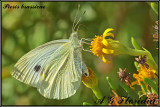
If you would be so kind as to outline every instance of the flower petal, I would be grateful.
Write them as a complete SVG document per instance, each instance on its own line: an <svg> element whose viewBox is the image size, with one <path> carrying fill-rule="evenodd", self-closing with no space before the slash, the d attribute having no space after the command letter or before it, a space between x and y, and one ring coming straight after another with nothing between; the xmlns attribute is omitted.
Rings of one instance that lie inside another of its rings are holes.
<svg viewBox="0 0 160 107"><path fill-rule="evenodd" d="M114 34L112 33L105 33L107 34L103 34L103 38L104 40L106 36L112 36L114 39Z"/></svg>
<svg viewBox="0 0 160 107"><path fill-rule="evenodd" d="M112 28L108 28L104 31L103 35L109 32L115 30Z"/></svg>
<svg viewBox="0 0 160 107"><path fill-rule="evenodd" d="M106 46L107 48L108 44L108 41L105 39L103 39L102 42L102 44Z"/></svg>
<svg viewBox="0 0 160 107"><path fill-rule="evenodd" d="M131 83L131 87L132 86L136 84L139 84L137 83L139 82L135 81Z"/></svg>
<svg viewBox="0 0 160 107"><path fill-rule="evenodd" d="M103 34L104 39L106 36L105 35L109 33L108 32L115 30L113 28L109 28L105 30ZM110 36L114 37L114 34L113 36L112 32ZM108 36L109 36L110 35L108 35ZM104 36L105 36L105 37L104 38Z"/></svg>
<svg viewBox="0 0 160 107"><path fill-rule="evenodd" d="M103 48L102 51L103 53L108 54L113 54L114 52L114 50L108 49Z"/></svg>
<svg viewBox="0 0 160 107"><path fill-rule="evenodd" d="M154 73L156 73L156 70L152 69L151 71Z"/></svg>
<svg viewBox="0 0 160 107"><path fill-rule="evenodd" d="M108 63L112 62L111 61L107 61L107 60L102 54L102 58L103 62Z"/></svg>
<svg viewBox="0 0 160 107"><path fill-rule="evenodd" d="M134 73L133 76L135 79L137 76L137 74Z"/></svg>

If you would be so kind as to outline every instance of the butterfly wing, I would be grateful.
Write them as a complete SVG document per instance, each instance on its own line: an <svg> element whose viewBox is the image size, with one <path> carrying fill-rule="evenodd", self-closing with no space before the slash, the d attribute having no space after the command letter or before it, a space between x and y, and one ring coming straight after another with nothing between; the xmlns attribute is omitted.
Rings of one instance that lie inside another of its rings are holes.
<svg viewBox="0 0 160 107"><path fill-rule="evenodd" d="M46 43L32 50L19 59L17 63L15 65L11 73L12 76L18 80L34 87L38 87L37 84L39 80L39 76L43 69L43 68L47 61L51 56L53 54L57 51L61 49L64 45L64 44L69 42L69 40L68 39L64 39L62 40L57 40Z"/></svg>
<svg viewBox="0 0 160 107"><path fill-rule="evenodd" d="M38 87L38 90L44 97L52 99L63 99L67 98L71 96L75 93L79 86L81 81L82 71L82 59L81 50L78 48L72 48L72 46L71 44L67 44L64 48L58 51L53 54L52 57L44 67L44 68L43 72L41 72L39 80L40 87ZM58 56L60 55L62 57L57 57L58 54Z"/></svg>

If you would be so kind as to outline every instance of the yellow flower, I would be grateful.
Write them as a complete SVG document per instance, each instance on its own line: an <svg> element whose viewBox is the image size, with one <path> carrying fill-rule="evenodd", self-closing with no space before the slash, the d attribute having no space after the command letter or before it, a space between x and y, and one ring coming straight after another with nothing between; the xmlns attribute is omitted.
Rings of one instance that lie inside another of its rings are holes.
<svg viewBox="0 0 160 107"><path fill-rule="evenodd" d="M88 67L89 75L87 78L85 75L82 75L82 81L85 86L89 88L93 88L98 85L98 80L95 74L92 70L92 69Z"/></svg>
<svg viewBox="0 0 160 107"><path fill-rule="evenodd" d="M132 85L136 85L135 84L142 86L140 84L140 81L143 81L143 78L153 78L157 75L155 75L156 70L149 68L148 69L144 66L141 70L136 70L140 73L136 74L133 74L133 77L137 80L133 82L132 81ZM145 85L146 85L146 84L145 83Z"/></svg>
<svg viewBox="0 0 160 107"><path fill-rule="evenodd" d="M85 75L82 75L82 81L85 86L92 89L93 92L98 99L102 99L104 97L101 92L99 88L98 87L98 79L95 74L90 67L89 69L88 67L89 75L87 78ZM102 103L102 105L107 105L107 102L104 100Z"/></svg>
<svg viewBox="0 0 160 107"><path fill-rule="evenodd" d="M119 41L118 41L111 39L106 39L106 37L110 37L114 38L114 34L109 32L114 30L115 29L109 28L105 30L103 34L104 35L99 36L95 35L95 37L91 43L90 49L93 53L93 54L97 56L103 60L103 62L108 63L112 62L110 61L109 60L109 56L112 55L117 55L124 54L134 56L138 56L142 55L143 56L148 54L149 53L145 50L144 52L144 50L140 50L132 49L128 47L127 47L124 45ZM151 55L150 56L151 58Z"/></svg>
<svg viewBox="0 0 160 107"><path fill-rule="evenodd" d="M114 39L114 34L113 33L109 33L109 32L115 30L111 28L109 28L105 30L103 34L104 35L98 36L95 35L95 37L91 43L90 49L94 54L95 55L99 57L106 63L108 63L112 62L107 60L109 56L109 55L114 53L114 50L113 49L109 49L110 47L110 45L107 40L109 39L104 39L108 36L112 36Z"/></svg>
<svg viewBox="0 0 160 107"><path fill-rule="evenodd" d="M114 38L114 34L109 32L115 30L111 28L109 28L105 30L103 34L104 35L99 36L95 35L95 37L91 43L90 49L93 53L93 54L97 56L103 60L103 62L108 63L112 62L110 61L109 60L109 56L112 55L127 54L131 55L136 56L143 53L139 52L138 52L125 46L118 41L114 40L109 38L110 39L106 39L106 37L110 37Z"/></svg>

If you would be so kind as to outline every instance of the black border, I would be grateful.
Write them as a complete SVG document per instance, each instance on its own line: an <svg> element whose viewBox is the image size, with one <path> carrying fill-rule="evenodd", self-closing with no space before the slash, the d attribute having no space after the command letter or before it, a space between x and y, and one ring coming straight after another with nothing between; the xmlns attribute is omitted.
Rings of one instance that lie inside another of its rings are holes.
<svg viewBox="0 0 160 107"><path fill-rule="evenodd" d="M31 0L1 0L0 3L0 8L1 6L0 11L1 12L0 19L1 27L0 31L2 36L2 2L103 2L101 1L105 2L109 1L110 2L123 2L121 1L126 2L158 2L159 4L160 6L160 4L159 0L33 0L35 1ZM1 51L1 57L0 55L1 62L1 66L0 64L1 69L0 80L1 86L0 84L1 94L0 101L0 105L3 107L3 106L7 107L5 106L22 106L26 107L28 106L20 105L3 105L1 104L2 102L2 74L1 76L2 72L2 59L1 60L2 53L2 43L1 39L2 40L0 37L1 44L0 43L1 47L0 45ZM58 106L56 105L27 105L30 106L49 106L47 107L52 106ZM158 70L160 74L159 67L159 63L160 59L159 55L160 51L159 49L158 57L159 61L158 59ZM158 13L160 13L160 8L158 5ZM159 40L160 42L160 38L157 39L159 39L158 44L159 47L158 48L160 47ZM157 26L159 26L158 35L160 35L159 33L160 27L160 25ZM160 17L158 14L158 22L159 24L159 19ZM160 95L159 91L160 89L160 86L158 92L159 94L158 99ZM158 85L158 87L160 83L160 79L159 81ZM69 105L62 105L67 107ZM159 106L160 104L160 98L159 100ZM75 105L76 106L82 106L80 105ZM74 105L70 105L70 106L74 106ZM96 106L98 105L94 105L92 106ZM104 106L108 106L110 105L106 105ZM125 105L121 105L119 106L123 106ZM159 77L160 78L160 75L158 75ZM115 107L117 106L112 106ZM127 106L129 106L128 104ZM141 107L143 107L142 105Z"/></svg>

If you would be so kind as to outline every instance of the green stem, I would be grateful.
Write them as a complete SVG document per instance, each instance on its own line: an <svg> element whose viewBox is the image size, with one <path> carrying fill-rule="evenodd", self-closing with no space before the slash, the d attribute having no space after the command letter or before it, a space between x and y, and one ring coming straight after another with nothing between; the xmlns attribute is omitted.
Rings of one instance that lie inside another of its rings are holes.
<svg viewBox="0 0 160 107"><path fill-rule="evenodd" d="M142 55L143 56L148 54L146 51L133 49L129 48L128 47L128 51L126 51L126 54L133 56L141 56Z"/></svg>
<svg viewBox="0 0 160 107"><path fill-rule="evenodd" d="M102 94L99 88L98 87L98 86L93 87L95 88L91 88L93 92L98 99L98 100L102 100L104 96ZM102 105L108 105L105 99L104 99L102 103Z"/></svg>

